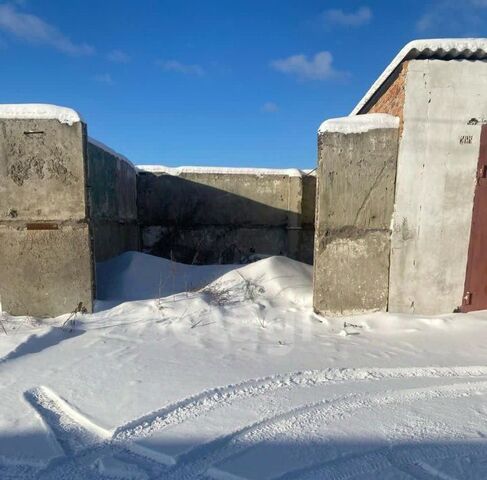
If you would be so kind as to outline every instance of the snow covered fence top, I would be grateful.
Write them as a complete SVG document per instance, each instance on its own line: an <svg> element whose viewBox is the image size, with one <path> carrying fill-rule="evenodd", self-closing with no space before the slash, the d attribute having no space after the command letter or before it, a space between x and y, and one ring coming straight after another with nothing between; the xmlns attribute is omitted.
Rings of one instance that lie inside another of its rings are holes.
<svg viewBox="0 0 487 480"><path fill-rule="evenodd" d="M249 168L219 167L185 166L175 167L171 167L159 165L138 165L137 169L142 172L158 173L176 176L179 176L183 174L231 174L235 175L239 174L264 176L265 175L278 175L296 177L301 177L309 175L313 173L313 170L288 169Z"/></svg>
<svg viewBox="0 0 487 480"><path fill-rule="evenodd" d="M103 143L91 137L88 137L88 142L93 145L101 149L111 155L119 159L120 160L125 162L135 169L137 169L135 166L128 158L112 149Z"/></svg>
<svg viewBox="0 0 487 480"><path fill-rule="evenodd" d="M72 125L77 122L82 122L83 120L81 116L73 109L49 104L0 104L0 119L54 119L63 124Z"/></svg>
<svg viewBox="0 0 487 480"><path fill-rule="evenodd" d="M356 115L364 107L377 91L394 71L403 61L416 59L469 60L482 60L487 58L487 38L451 38L449 39L434 39L414 40L407 44L396 56L352 111L350 115Z"/></svg>
<svg viewBox="0 0 487 480"><path fill-rule="evenodd" d="M333 133L351 134L356 133L363 133L374 129L397 128L399 125L399 118L388 114L376 113L368 114L331 119L327 120L321 124L317 133L322 134L326 132Z"/></svg>

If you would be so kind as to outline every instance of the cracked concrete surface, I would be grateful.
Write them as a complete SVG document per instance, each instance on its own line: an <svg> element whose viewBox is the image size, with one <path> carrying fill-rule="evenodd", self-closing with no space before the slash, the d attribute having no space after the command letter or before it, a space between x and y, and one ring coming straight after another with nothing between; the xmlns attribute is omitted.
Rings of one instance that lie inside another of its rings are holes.
<svg viewBox="0 0 487 480"><path fill-rule="evenodd" d="M314 278L314 307L317 312L330 315L387 309L391 219L393 211L398 141L398 129L387 129L381 128L362 133L325 133L319 136L318 203L316 225Z"/></svg>

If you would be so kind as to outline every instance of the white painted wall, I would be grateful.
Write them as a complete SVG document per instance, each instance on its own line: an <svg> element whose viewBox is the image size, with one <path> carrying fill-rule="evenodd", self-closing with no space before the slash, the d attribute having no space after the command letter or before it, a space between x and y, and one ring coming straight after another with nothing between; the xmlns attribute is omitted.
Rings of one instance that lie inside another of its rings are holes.
<svg viewBox="0 0 487 480"><path fill-rule="evenodd" d="M399 149L395 206L393 221L389 300L389 310L393 312L415 312L421 314L451 313L462 301L471 222L476 171L479 151L480 125L467 125L470 118L487 119L487 63L480 61L415 60L410 62L406 82L406 92L404 112L404 129ZM472 144L460 144L460 136L472 136Z"/></svg>

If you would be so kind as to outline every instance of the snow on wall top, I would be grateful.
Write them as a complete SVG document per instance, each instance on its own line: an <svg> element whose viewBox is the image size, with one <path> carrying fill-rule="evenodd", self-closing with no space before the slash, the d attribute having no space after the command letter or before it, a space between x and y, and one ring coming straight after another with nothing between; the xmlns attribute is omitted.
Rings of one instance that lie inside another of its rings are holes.
<svg viewBox="0 0 487 480"><path fill-rule="evenodd" d="M463 59L480 60L487 58L487 38L453 38L449 39L435 39L415 40L407 44L396 56L352 111L350 115L357 115L366 104L394 71L403 61L415 59L436 59L451 60L455 59L459 60Z"/></svg>
<svg viewBox="0 0 487 480"><path fill-rule="evenodd" d="M127 163L132 167L136 169L135 165L126 157L123 155L115 151L103 143L91 137L88 137L88 142L97 147L112 155L121 160Z"/></svg>
<svg viewBox="0 0 487 480"><path fill-rule="evenodd" d="M397 128L399 125L399 118L388 114L376 113L368 114L331 119L324 121L319 128L318 133L321 134L326 132L333 133L351 134L354 133L363 133L374 129Z"/></svg>
<svg viewBox="0 0 487 480"><path fill-rule="evenodd" d="M276 175L295 176L300 177L312 174L313 170L287 169L248 168L218 167L190 166L170 167L159 165L138 165L137 167L139 171L145 172L166 174L176 176L183 174L199 173L204 174L237 174L260 175Z"/></svg>
<svg viewBox="0 0 487 480"><path fill-rule="evenodd" d="M47 104L0 104L0 118L5 119L53 119L57 120L61 123L72 126L74 123L83 121L80 115L74 110L70 108Z"/></svg>

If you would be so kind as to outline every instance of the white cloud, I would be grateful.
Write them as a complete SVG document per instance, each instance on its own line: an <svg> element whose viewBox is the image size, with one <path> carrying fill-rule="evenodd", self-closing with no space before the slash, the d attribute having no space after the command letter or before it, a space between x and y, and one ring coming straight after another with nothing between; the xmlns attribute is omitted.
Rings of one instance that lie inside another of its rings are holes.
<svg viewBox="0 0 487 480"><path fill-rule="evenodd" d="M94 52L94 48L84 43L77 44L73 42L55 27L51 25L37 16L20 12L13 6L9 4L2 4L0 7L0 30L32 44L45 45L49 46L69 55L88 55Z"/></svg>
<svg viewBox="0 0 487 480"><path fill-rule="evenodd" d="M360 7L357 11L348 13L344 12L342 9L331 9L324 12L323 15L324 20L327 25L335 25L353 27L357 27L366 24L370 22L373 16L371 9L368 7Z"/></svg>
<svg viewBox="0 0 487 480"><path fill-rule="evenodd" d="M159 60L155 63L165 71L170 71L184 74L189 75L201 76L205 74L204 69L200 66L196 64L185 64L175 60L169 60L165 61Z"/></svg>
<svg viewBox="0 0 487 480"><path fill-rule="evenodd" d="M116 63L128 63L131 61L131 57L128 54L121 50L117 49L115 49L108 53L107 57L109 61Z"/></svg>
<svg viewBox="0 0 487 480"><path fill-rule="evenodd" d="M420 17L416 23L416 29L421 32L424 32L430 29L434 23L435 15L431 13L425 13Z"/></svg>
<svg viewBox="0 0 487 480"><path fill-rule="evenodd" d="M487 8L487 0L464 0L460 6L458 0L437 0L431 3L416 22L416 28L420 33L435 34L442 35L475 36L483 34L485 27L486 18L482 9Z"/></svg>
<svg viewBox="0 0 487 480"><path fill-rule="evenodd" d="M308 80L325 80L347 76L346 72L340 72L333 67L333 57L331 53L327 51L315 53L314 57L310 58L303 54L294 55L286 58L272 61L270 65L276 70L283 73L297 76L299 79Z"/></svg>
<svg viewBox="0 0 487 480"><path fill-rule="evenodd" d="M276 103L269 101L263 104L261 108L261 111L265 113L274 113L278 111L279 109L278 105Z"/></svg>
<svg viewBox="0 0 487 480"><path fill-rule="evenodd" d="M104 73L102 74L98 74L94 76L94 80L100 83L107 85L111 85L113 84L113 80L110 74L108 73Z"/></svg>

